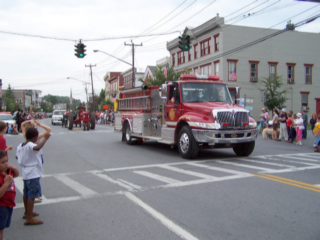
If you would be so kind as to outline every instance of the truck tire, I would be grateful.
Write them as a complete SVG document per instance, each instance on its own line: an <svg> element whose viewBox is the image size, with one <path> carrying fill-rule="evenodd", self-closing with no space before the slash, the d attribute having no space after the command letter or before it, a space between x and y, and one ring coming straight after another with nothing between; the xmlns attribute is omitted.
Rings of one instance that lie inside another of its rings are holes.
<svg viewBox="0 0 320 240"><path fill-rule="evenodd" d="M255 141L251 142L243 143L236 144L233 148L234 152L239 156L248 156L253 152L255 145Z"/></svg>
<svg viewBox="0 0 320 240"><path fill-rule="evenodd" d="M71 111L68 116L68 122L69 124L68 129L71 130L73 129L73 115Z"/></svg>
<svg viewBox="0 0 320 240"><path fill-rule="evenodd" d="M127 123L125 127L125 133L124 131L126 143L129 145L133 145L134 142L133 141L131 136L131 132L130 125Z"/></svg>
<svg viewBox="0 0 320 240"><path fill-rule="evenodd" d="M95 129L95 113L91 113L90 126L91 129Z"/></svg>
<svg viewBox="0 0 320 240"><path fill-rule="evenodd" d="M196 157L198 153L199 149L199 145L198 144L195 140L192 133L191 129L187 126L183 126L180 131L179 133L178 142L178 148L180 156L186 159L191 159Z"/></svg>

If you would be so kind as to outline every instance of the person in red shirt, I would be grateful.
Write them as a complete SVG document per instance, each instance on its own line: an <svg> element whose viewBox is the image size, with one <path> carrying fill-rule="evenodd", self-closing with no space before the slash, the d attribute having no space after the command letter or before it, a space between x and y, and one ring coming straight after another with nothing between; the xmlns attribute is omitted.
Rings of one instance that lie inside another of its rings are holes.
<svg viewBox="0 0 320 240"><path fill-rule="evenodd" d="M5 152L4 151L0 151L0 239L3 239L3 236L4 228L8 228L10 226L13 207L15 206L15 202L16 190L13 178L18 177L19 173L18 169L13 166L8 164L8 159Z"/></svg>
<svg viewBox="0 0 320 240"><path fill-rule="evenodd" d="M7 146L6 143L6 141L4 137L3 136L7 131L7 124L5 122L1 121L0 122L0 150L3 150L6 154L8 158L7 152L8 150L12 150L13 146L11 145Z"/></svg>

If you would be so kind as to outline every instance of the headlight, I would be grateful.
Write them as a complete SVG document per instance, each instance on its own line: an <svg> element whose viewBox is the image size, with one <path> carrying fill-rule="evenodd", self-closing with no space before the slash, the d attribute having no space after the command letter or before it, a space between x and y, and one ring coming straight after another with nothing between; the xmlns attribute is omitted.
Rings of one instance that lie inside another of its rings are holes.
<svg viewBox="0 0 320 240"><path fill-rule="evenodd" d="M213 123L209 123L195 122L195 123L198 127L212 129L216 128L215 124Z"/></svg>
<svg viewBox="0 0 320 240"><path fill-rule="evenodd" d="M253 128L256 128L257 126L257 122L249 122L249 126Z"/></svg>

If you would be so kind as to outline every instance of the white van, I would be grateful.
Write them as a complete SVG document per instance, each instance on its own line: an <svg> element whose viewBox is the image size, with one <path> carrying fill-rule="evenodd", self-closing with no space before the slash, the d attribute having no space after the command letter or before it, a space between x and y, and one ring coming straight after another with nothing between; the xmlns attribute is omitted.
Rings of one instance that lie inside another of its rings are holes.
<svg viewBox="0 0 320 240"><path fill-rule="evenodd" d="M51 123L53 125L57 124L55 123L62 124L63 115L65 112L65 110L57 110L53 111L53 113Z"/></svg>

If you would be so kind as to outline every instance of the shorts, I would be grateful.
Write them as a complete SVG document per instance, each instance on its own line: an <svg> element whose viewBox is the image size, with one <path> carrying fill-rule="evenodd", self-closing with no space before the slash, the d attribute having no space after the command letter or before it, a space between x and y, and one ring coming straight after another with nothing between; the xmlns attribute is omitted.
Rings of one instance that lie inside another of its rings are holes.
<svg viewBox="0 0 320 240"><path fill-rule="evenodd" d="M273 130L275 130L276 131L278 127L278 124L273 124Z"/></svg>
<svg viewBox="0 0 320 240"><path fill-rule="evenodd" d="M23 180L24 182L23 196L27 197L29 199L34 199L40 197L42 197L40 182L40 178L34 178L36 179Z"/></svg>
<svg viewBox="0 0 320 240"><path fill-rule="evenodd" d="M4 230L2 229L7 228L10 226L12 213L13 212L13 208L8 207L0 206L0 230Z"/></svg>

